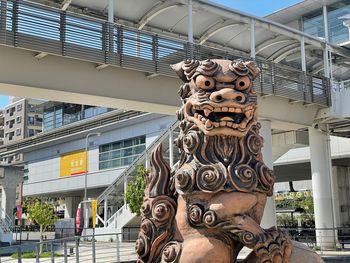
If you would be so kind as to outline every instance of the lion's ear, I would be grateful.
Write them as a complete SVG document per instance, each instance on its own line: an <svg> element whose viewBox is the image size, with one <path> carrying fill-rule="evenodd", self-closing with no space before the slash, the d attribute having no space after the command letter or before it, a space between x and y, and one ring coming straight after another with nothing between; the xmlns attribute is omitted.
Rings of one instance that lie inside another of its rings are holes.
<svg viewBox="0 0 350 263"><path fill-rule="evenodd" d="M245 64L249 71L253 79L254 80L260 73L260 69L255 61L248 61L246 62L245 63Z"/></svg>
<svg viewBox="0 0 350 263"><path fill-rule="evenodd" d="M184 72L183 65L184 65L184 61L183 61L181 62L180 62L176 64L170 65L171 67L176 73L183 82L188 82L188 80Z"/></svg>

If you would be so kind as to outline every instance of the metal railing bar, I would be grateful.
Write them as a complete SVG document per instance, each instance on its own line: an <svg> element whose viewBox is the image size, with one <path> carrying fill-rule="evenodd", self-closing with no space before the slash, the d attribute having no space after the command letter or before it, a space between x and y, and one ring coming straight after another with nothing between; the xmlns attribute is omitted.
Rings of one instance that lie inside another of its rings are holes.
<svg viewBox="0 0 350 263"><path fill-rule="evenodd" d="M12 8L7 7L9 15L6 24L12 27L12 31L5 30L5 40L1 39L3 44L8 45L8 38L13 37L13 46L34 49L33 43L40 49L58 54L60 49L52 49L53 43L40 42L42 38L50 39L65 47L61 54L65 55L69 53L69 57L85 60L97 63L106 63L142 71L147 71L172 76L165 62L173 63L180 59L185 58L189 53L189 49L194 50L194 58L203 59L218 56L235 58L239 56L229 53L234 51L224 51L217 48L203 46L195 44L190 45L184 41L134 29L116 24L110 24L102 20L75 14L65 13L65 25L63 29L60 25L62 18L62 11L57 9L27 2L14 2L10 0L7 2L12 4ZM281 64L277 64L259 59L256 61L261 65L268 65L266 73L271 75L271 90L266 81L261 81L261 90L274 95L293 99L299 96L303 96L302 101L309 102L310 100L304 93L296 94L291 85L298 85L303 86L311 96L311 102L324 106L330 106L330 85L328 80L319 75L306 74L311 79L310 88L306 88L305 84L300 81L300 76L305 74L301 70ZM30 21L28 17L31 13L31 9L40 9L39 14L34 15L35 19ZM315 88L326 90L323 95L318 93ZM113 45L106 44L106 39L112 39ZM36 39L24 36L25 32L29 35L35 35ZM113 31L104 29L107 25L112 26ZM279 86L281 80L286 80L282 87ZM45 26L41 20L49 21ZM36 28L42 25L45 29ZM57 40L52 36L57 34ZM29 39L34 42L28 44ZM85 47L84 51L79 47ZM58 28L54 27L57 22ZM45 45L50 46L46 49Z"/></svg>
<svg viewBox="0 0 350 263"><path fill-rule="evenodd" d="M138 158L133 161L128 168L123 171L111 184L111 185L100 194L97 198L97 203L100 204L104 199L104 197L114 190L115 186L119 183L121 179L123 179L128 176L131 172L137 169L137 164L138 164L146 160L146 156L151 153L152 150L168 136L170 130L174 131L173 130L177 128L179 123L177 120L175 123L174 123L167 129L155 140L145 149L143 153L140 154Z"/></svg>

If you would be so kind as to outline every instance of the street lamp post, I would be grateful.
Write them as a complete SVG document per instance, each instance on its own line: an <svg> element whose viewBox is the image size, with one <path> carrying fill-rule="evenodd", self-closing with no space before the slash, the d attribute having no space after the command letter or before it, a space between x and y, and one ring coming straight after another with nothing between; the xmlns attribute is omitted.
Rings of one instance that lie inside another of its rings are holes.
<svg viewBox="0 0 350 263"><path fill-rule="evenodd" d="M85 235L86 237L86 232L89 225L89 221L87 205L87 183L88 165L88 150L89 144L88 146L89 140L89 138L93 136L100 136L101 134L100 132L96 132L94 133L90 133L86 135L85 142L85 170L84 181L85 179L84 188L84 212L85 216L84 225Z"/></svg>

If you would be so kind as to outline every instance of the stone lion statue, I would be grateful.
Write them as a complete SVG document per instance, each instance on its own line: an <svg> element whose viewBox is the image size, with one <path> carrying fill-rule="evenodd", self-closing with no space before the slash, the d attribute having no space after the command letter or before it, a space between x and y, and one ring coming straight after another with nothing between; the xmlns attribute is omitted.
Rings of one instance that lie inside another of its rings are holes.
<svg viewBox="0 0 350 263"><path fill-rule="evenodd" d="M272 197L275 177L270 169L264 164L261 149L263 145L263 139L259 134L260 125L257 120L257 95L253 88L253 81L261 72L253 61L244 62L240 60L235 61L214 59L201 61L195 60L187 60L172 66L184 83L178 91L183 103L177 114L180 124L180 133L175 143L180 150L180 160L171 168L163 159L161 145L156 148L151 157L150 163L151 171L146 174L146 186L142 212L141 228L136 245L138 256L138 263L156 263L160 262L185 263L236 263L238 253L245 246L253 250L243 262L249 263L258 262L265 263L270 262L274 263L291 262L304 263L323 262L321 258L305 246L292 241L288 234L276 228L263 229L260 225L268 195Z"/></svg>

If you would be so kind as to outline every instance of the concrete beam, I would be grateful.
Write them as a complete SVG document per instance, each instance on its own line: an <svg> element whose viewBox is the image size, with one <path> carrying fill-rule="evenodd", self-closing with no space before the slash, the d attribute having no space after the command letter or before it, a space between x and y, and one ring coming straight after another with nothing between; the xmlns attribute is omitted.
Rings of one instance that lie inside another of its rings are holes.
<svg viewBox="0 0 350 263"><path fill-rule="evenodd" d="M181 104L177 91L182 83L178 78L159 75L155 78L148 78L143 72L110 66L100 71L96 70L96 64L52 55L43 60L35 60L33 52L9 47L0 46L0 55L1 59L0 68L0 94L14 96L43 99L73 103L101 106L173 115ZM301 126L311 126L319 108L314 105L306 107L300 104L290 104L287 99L273 96L263 98L259 96L259 116L272 120L272 128L274 128L274 123Z"/></svg>
<svg viewBox="0 0 350 263"><path fill-rule="evenodd" d="M212 26L206 30L204 34L199 38L199 44L203 44L211 37L217 33L227 28L231 27L235 27L244 25L244 24L231 21L226 21L222 20L222 22L217 23Z"/></svg>
<svg viewBox="0 0 350 263"><path fill-rule="evenodd" d="M66 11L70 5L72 1L73 0L64 0L61 5L61 9L62 11Z"/></svg>
<svg viewBox="0 0 350 263"><path fill-rule="evenodd" d="M177 8L182 6L182 4L174 4L169 1L160 1L158 5L156 5L150 10L142 16L138 23L138 28L139 30L143 29L143 27L155 17L160 14L164 12L173 8L177 7Z"/></svg>
<svg viewBox="0 0 350 263"><path fill-rule="evenodd" d="M37 53L34 57L39 60L49 55L47 52L41 52Z"/></svg>
<svg viewBox="0 0 350 263"><path fill-rule="evenodd" d="M256 54L257 54L261 52L267 48L271 47L272 46L280 44L289 43L292 41L294 42L296 40L290 39L286 39L286 37L282 35L279 35L279 36L269 39L266 40L262 42L256 46Z"/></svg>

